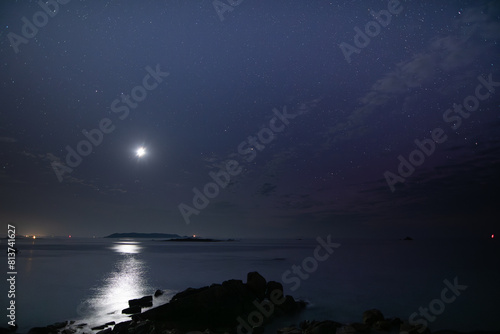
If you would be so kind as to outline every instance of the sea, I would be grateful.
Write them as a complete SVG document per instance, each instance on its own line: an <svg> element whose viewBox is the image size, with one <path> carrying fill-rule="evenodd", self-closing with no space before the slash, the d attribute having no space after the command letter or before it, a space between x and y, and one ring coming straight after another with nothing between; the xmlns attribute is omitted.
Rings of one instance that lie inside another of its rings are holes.
<svg viewBox="0 0 500 334"><path fill-rule="evenodd" d="M197 288L231 279L246 280L247 272L256 271L267 279L282 282L286 293L308 302L307 308L295 316L277 319L266 327L266 333L276 333L276 329L309 320L333 320L344 323L361 322L363 311L377 308L387 317L425 321L432 331L446 329L462 331L485 330L499 330L500 298L500 243L495 239L419 239L410 241L398 239L343 239L325 235L307 239L248 239L214 242L171 242L163 240L92 238L52 238L18 239L16 245L20 251L16 257L15 298L15 320L18 326L18 333L26 333L31 328L68 320L95 326L112 321L118 322L130 319L120 311L128 306L127 300L153 294L158 288L165 293L154 301L154 307L167 302L177 293L189 287ZM9 284L4 278L2 287L3 315L2 328L7 326ZM2 250L7 248L7 239L1 239ZM3 260L7 269L7 253L3 251ZM335 247L325 248L324 244L335 243Z"/></svg>

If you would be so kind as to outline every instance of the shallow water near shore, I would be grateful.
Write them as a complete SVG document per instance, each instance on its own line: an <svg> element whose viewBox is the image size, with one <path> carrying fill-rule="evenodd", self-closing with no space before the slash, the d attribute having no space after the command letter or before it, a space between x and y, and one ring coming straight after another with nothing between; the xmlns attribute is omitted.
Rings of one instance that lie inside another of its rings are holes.
<svg viewBox="0 0 500 334"><path fill-rule="evenodd" d="M247 240L206 243L175 243L156 240L73 239L19 239L16 244L21 251L17 256L16 319L21 334L32 328L66 320L73 320L95 326L111 321L119 322L129 319L120 311L128 306L127 300L153 294L157 288L165 291L164 295L154 300L154 306L167 302L174 294L189 287L199 287L234 278L245 281L248 271L257 271L267 279L282 282L287 293L309 302L309 306L296 317L279 320L268 326L265 333L275 333L275 328L308 319L324 320L329 319L341 322L361 322L362 311L373 308L380 309L386 317L399 317L405 321L421 307L429 308L429 303L441 298L442 290L447 287L445 280L467 286L452 302L443 303L444 308L428 325L431 330L449 329L462 331L481 330L498 330L497 314L500 291L497 286L500 276L499 244L494 240L436 239L408 241L373 239L331 239L340 246L323 261L316 261L316 267L307 259L310 273L293 274L292 265L301 266L305 258L313 258L318 241L314 239L294 240ZM322 249L320 254L326 257L327 251ZM281 279L288 270L287 280ZM3 291L8 291L5 280Z"/></svg>

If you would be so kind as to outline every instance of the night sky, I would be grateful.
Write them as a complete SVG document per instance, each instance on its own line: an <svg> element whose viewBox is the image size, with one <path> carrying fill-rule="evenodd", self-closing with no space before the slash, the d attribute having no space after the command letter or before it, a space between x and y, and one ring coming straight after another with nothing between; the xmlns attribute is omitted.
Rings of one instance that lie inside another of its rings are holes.
<svg viewBox="0 0 500 334"><path fill-rule="evenodd" d="M0 221L16 225L18 233L51 236L102 236L116 232L158 232L221 237L312 237L329 234L336 237L488 237L498 229L500 170L500 4L496 1L361 1L147 0L67 1L33 1L2 1L0 8ZM141 146L146 154L136 155Z"/></svg>

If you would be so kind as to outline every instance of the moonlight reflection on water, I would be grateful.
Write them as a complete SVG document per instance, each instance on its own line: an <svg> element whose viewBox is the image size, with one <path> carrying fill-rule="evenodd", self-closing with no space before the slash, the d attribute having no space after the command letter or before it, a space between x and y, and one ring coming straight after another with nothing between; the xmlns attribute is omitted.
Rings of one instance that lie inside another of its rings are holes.
<svg viewBox="0 0 500 334"><path fill-rule="evenodd" d="M113 270L103 279L101 284L95 288L91 297L80 304L78 312L84 319L84 322L94 325L100 325L106 322L113 321L117 322L129 320L128 316L121 313L123 309L128 307L128 300L141 297L148 294L151 294L152 290L146 279L147 268L144 262L139 255L142 249L139 242L132 241L121 241L113 244L110 249L122 255L115 264Z"/></svg>

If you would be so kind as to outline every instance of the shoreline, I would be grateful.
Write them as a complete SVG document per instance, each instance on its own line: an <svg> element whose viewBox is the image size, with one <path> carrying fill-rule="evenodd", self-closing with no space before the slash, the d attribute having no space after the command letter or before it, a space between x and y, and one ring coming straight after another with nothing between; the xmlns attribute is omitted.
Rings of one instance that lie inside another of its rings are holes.
<svg viewBox="0 0 500 334"><path fill-rule="evenodd" d="M162 291L158 290L152 295L129 301L129 307L121 311L125 314L130 314L130 320L117 323L113 321L92 327L88 324L69 321L59 322L48 326L31 328L27 334L127 334L134 333L183 334L187 333L196 334L245 334L249 333L262 334L267 326L277 318L296 315L307 307L307 303L284 294L282 284L274 281L268 281L257 272L248 272L246 283L233 279L199 288L188 288L174 295L169 302L146 310L142 313L143 308L151 307L153 299L162 295ZM463 332L448 330L431 331L428 327L409 323L399 318L385 318L380 310L372 309L363 312L360 322L343 323L332 320L307 320L278 329L277 334L327 334L331 333L342 334L370 333L431 334L458 334ZM470 334L498 334L500 331L478 331L466 332ZM8 329L0 328L0 334L19 333Z"/></svg>

